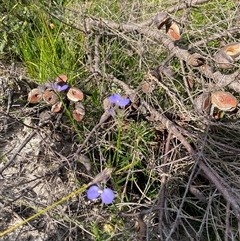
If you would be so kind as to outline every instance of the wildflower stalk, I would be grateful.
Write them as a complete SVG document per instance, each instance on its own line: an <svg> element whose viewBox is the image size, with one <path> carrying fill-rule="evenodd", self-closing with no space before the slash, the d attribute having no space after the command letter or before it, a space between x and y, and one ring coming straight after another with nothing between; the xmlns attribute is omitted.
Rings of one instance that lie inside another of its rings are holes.
<svg viewBox="0 0 240 241"><path fill-rule="evenodd" d="M84 191L85 191L88 186L89 185L83 185L82 187L78 189L66 196L54 203L44 209L39 210L36 214L33 215L21 222L15 225L0 233L0 237L2 237L18 228L24 225L30 221L34 219L43 214L44 214L57 206L73 197Z"/></svg>
<svg viewBox="0 0 240 241"><path fill-rule="evenodd" d="M103 180L104 178L108 178L111 173L112 173L113 169L114 168L106 168L93 179L93 181L89 183L84 185L80 188L74 191L73 192L54 203L44 209L39 210L36 214L33 215L21 222L7 229L1 233L0 232L0 237L2 237L18 228L22 226L41 215L44 214L62 203L79 194L82 192L83 192L91 185L98 182Z"/></svg>

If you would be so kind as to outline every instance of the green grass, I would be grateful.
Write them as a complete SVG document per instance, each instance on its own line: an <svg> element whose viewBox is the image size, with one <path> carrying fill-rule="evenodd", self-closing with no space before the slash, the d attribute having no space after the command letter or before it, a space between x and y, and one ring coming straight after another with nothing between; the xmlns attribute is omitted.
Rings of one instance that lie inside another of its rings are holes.
<svg viewBox="0 0 240 241"><path fill-rule="evenodd" d="M40 9L36 9L36 13L39 17L38 21L33 25L34 30L31 30L22 36L19 47L22 60L26 63L27 68L30 75L41 83L45 82L49 78L53 78L62 73L67 74L69 79L71 83L74 76L78 67L79 56L78 53L82 46L84 40L84 36L82 35L77 44L70 39L69 36L72 33L64 34L64 25L56 20L57 21L52 21L48 20L45 12Z"/></svg>
<svg viewBox="0 0 240 241"><path fill-rule="evenodd" d="M78 76L77 71L79 68L79 62L82 62L84 57L83 53L84 35L78 32L77 39L72 39L71 36L73 32L73 29L60 22L59 20L51 17L46 10L46 8L40 5L26 4L16 1L14 5L5 6L9 14L4 17L12 19L6 23L6 31L3 32L4 40L2 43L2 53L4 57L4 50L9 50L9 52L12 56L17 55L23 62L26 66L30 76L40 83L44 83L48 78L55 79L57 75L64 73L68 75L69 81L71 83L75 83L74 79ZM24 8L23 15L20 16L20 11Z"/></svg>

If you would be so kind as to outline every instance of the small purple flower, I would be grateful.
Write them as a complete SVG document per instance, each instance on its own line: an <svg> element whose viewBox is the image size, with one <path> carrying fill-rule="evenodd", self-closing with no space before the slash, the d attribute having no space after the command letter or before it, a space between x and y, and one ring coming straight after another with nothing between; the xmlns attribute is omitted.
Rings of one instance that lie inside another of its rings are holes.
<svg viewBox="0 0 240 241"><path fill-rule="evenodd" d="M109 99L110 103L112 103L118 106L123 107L124 107L129 104L130 101L129 98L124 98L119 94L114 94L110 96Z"/></svg>
<svg viewBox="0 0 240 241"><path fill-rule="evenodd" d="M62 84L55 83L51 86L57 91L60 92L64 91L69 88L68 84L60 85Z"/></svg>
<svg viewBox="0 0 240 241"><path fill-rule="evenodd" d="M109 188L104 188L103 190L96 185L94 185L90 187L87 192L87 198L91 200L98 198L100 196L101 196L102 202L105 204L111 204L113 202L114 196L114 192Z"/></svg>

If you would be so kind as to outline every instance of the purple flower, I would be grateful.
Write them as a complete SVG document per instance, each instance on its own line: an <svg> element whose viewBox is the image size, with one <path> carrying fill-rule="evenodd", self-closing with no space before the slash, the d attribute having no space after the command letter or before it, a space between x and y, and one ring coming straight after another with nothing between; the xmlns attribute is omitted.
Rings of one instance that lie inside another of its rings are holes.
<svg viewBox="0 0 240 241"><path fill-rule="evenodd" d="M102 202L105 204L111 204L113 202L114 196L114 192L109 188L104 188L103 190L96 185L91 186L88 190L87 193L87 195L88 199L92 200L98 198L100 196L101 196Z"/></svg>
<svg viewBox="0 0 240 241"><path fill-rule="evenodd" d="M56 91L61 92L69 88L68 84L64 84L62 85L58 83L54 83L52 86Z"/></svg>
<svg viewBox="0 0 240 241"><path fill-rule="evenodd" d="M123 107L124 107L129 104L130 101L129 98L124 98L119 94L114 94L110 96L109 99L110 103L112 103L118 106Z"/></svg>

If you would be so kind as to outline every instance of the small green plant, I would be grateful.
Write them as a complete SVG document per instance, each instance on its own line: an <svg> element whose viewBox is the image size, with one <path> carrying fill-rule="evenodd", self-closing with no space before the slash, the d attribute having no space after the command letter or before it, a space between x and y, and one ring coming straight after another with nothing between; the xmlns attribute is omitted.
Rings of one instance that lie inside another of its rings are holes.
<svg viewBox="0 0 240 241"><path fill-rule="evenodd" d="M61 73L67 73L70 80L73 75L78 67L78 52L77 45L71 41L67 34L64 34L64 25L56 20L53 21L49 19L46 13L40 9L35 9L36 13L40 18L34 24L34 30L32 29L26 33L21 36L21 40L19 45L20 53L21 58L26 65L28 69L29 73L32 77L37 79L41 82L45 82L47 78L55 77Z"/></svg>
<svg viewBox="0 0 240 241"><path fill-rule="evenodd" d="M38 82L43 83L49 78L56 78L56 76L62 73L67 73L71 85L74 78L79 67L79 60L81 63L84 56L84 53L82 49L84 41L84 34L79 33L76 40L71 37L73 30L68 26L67 26L59 20L50 15L50 11L55 11L62 3L66 4L66 1L61 1L60 5L55 5L50 2L48 8L43 3L39 2L39 6L32 3L29 4L17 1L13 1L11 4L5 5L0 5L2 17L3 28L2 33L2 40L0 46L0 52L2 57L6 57L6 55L20 58L27 68L30 76Z"/></svg>

